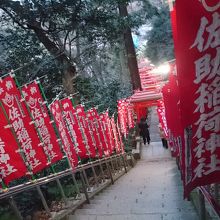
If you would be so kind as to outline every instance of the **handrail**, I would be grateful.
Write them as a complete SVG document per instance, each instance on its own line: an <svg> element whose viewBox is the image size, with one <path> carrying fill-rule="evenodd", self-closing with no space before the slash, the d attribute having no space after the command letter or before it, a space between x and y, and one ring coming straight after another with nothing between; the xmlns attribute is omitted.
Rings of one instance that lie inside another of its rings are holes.
<svg viewBox="0 0 220 220"><path fill-rule="evenodd" d="M220 206L216 201L208 190L203 186L199 187L198 188L203 195L204 197L209 203L215 212L218 216L219 218L220 216Z"/></svg>
<svg viewBox="0 0 220 220"><path fill-rule="evenodd" d="M107 158L98 159L92 162L87 163L82 165L80 165L75 169L74 170L69 168L63 171L59 172L55 174L48 175L48 176L37 179L34 181L30 181L23 184L18 185L13 187L8 188L7 191L4 191L0 193L0 199L2 199L22 192L41 185L46 184L53 181L75 173L93 167L110 161L111 159L116 158L127 155L129 155L129 153L123 153L125 154L120 153L122 154L113 155Z"/></svg>

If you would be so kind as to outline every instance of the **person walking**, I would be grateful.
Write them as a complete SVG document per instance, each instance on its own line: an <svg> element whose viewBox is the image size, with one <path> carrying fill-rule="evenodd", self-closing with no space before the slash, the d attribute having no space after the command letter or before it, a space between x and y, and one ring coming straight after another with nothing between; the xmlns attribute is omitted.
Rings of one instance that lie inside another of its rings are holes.
<svg viewBox="0 0 220 220"><path fill-rule="evenodd" d="M145 146L147 141L148 145L150 142L150 136L148 128L149 128L149 127L144 117L143 116L140 120L140 122L138 126L139 126L140 136L142 136L144 144Z"/></svg>
<svg viewBox="0 0 220 220"><path fill-rule="evenodd" d="M160 123L159 124L158 126L161 139L163 147L167 149L168 149L168 145L164 131Z"/></svg>

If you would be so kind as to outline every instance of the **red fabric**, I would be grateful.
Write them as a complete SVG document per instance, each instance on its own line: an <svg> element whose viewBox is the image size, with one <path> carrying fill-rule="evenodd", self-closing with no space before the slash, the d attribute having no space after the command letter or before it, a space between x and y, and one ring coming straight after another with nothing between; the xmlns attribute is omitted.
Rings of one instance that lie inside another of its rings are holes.
<svg viewBox="0 0 220 220"><path fill-rule="evenodd" d="M59 136L60 136L62 142L63 148L69 161L70 165L72 168L73 169L78 166L78 159L70 136L67 128L64 121L62 111L60 107L60 102L57 100L50 105L50 108L53 115L54 119L55 122L59 132Z"/></svg>
<svg viewBox="0 0 220 220"><path fill-rule="evenodd" d="M119 125L119 121L117 118L117 131L119 138L120 148L120 152L123 153L124 153L124 144L122 139L122 135Z"/></svg>
<svg viewBox="0 0 220 220"><path fill-rule="evenodd" d="M4 79L0 81L0 89L1 87L0 99L3 105L5 111L9 119L15 133L18 141L20 145L24 152L28 165L33 173L35 173L41 170L47 166L47 159L42 147L41 148L42 144L39 139L36 130L24 101L21 100L21 95L12 77L10 76L4 78Z"/></svg>
<svg viewBox="0 0 220 220"><path fill-rule="evenodd" d="M8 128L4 127L8 125L7 119L5 118L3 110L0 107L0 130L1 128L0 137L0 169L1 173L0 174L0 178L7 184L13 180L14 180L26 175L27 170L24 162L21 156L18 152L19 148L14 137L12 132L10 128Z"/></svg>
<svg viewBox="0 0 220 220"><path fill-rule="evenodd" d="M115 147L113 138L112 134L112 130L109 116L108 112L107 110L104 114L105 119L106 129L107 134L106 137L107 135L107 140L109 144L108 143L109 148L109 152L111 156L114 151Z"/></svg>
<svg viewBox="0 0 220 220"><path fill-rule="evenodd" d="M121 130L122 134L126 137L128 133L127 122L127 110L126 108L127 104L125 99L121 99L123 100L119 100L118 103L118 115L119 123L119 127Z"/></svg>
<svg viewBox="0 0 220 220"><path fill-rule="evenodd" d="M99 115L99 119L101 130L101 134L100 134L102 142L103 142L104 152L104 153L106 156L110 156L111 151L110 146L109 133L108 135L107 129L107 125L105 117L105 115L106 114L102 113Z"/></svg>
<svg viewBox="0 0 220 220"><path fill-rule="evenodd" d="M219 1L215 0L210 3L206 1L198 1L196 0L190 1L176 0L177 29L177 41L176 46L177 69L180 92L181 118L185 137L185 147L183 152L185 160L185 195L188 195L191 190L198 186L214 183L219 181L220 173L220 129L219 122L220 116L219 87L220 89L219 66L220 55L219 38L220 23L219 16Z"/></svg>
<svg viewBox="0 0 220 220"><path fill-rule="evenodd" d="M120 141L117 130L117 126L116 125L113 116L111 119L111 124L114 137L115 147L117 155L118 154L120 153Z"/></svg>
<svg viewBox="0 0 220 220"><path fill-rule="evenodd" d="M96 153L96 146L94 142L93 141L92 131L90 127L88 121L88 117L87 119L86 114L82 105L78 105L75 109L76 111L77 117L78 115L78 120L80 124L82 130L85 135L85 142L87 147L87 151L89 154L91 158L95 158L97 156Z"/></svg>
<svg viewBox="0 0 220 220"><path fill-rule="evenodd" d="M177 106L177 101L176 103L174 99L172 99L173 92L174 92L170 86L170 84L167 84L167 85L163 87L162 92L163 92L163 96L165 108L165 113L167 121L168 130L168 134L169 140L168 138L170 148L172 152L172 156L177 157L178 157L180 152L176 141L177 136L176 135L176 131L177 125L181 122L179 121L178 120L178 112L176 108Z"/></svg>
<svg viewBox="0 0 220 220"><path fill-rule="evenodd" d="M99 158L102 158L103 154L103 148L102 143L100 137L100 131L101 133L100 128L99 122L98 119L99 121L99 116L97 110L95 108L91 108L87 113L87 116L91 123L93 134L94 140L95 138L96 147L98 150Z"/></svg>
<svg viewBox="0 0 220 220"><path fill-rule="evenodd" d="M34 82L22 88L22 92L30 111L32 118L35 122L36 129L37 129L43 143L43 149L48 158L51 163L54 163L59 160L62 159L63 155L59 146L55 132L48 114L48 111L45 103L42 97L37 83L35 82Z"/></svg>
<svg viewBox="0 0 220 220"><path fill-rule="evenodd" d="M129 129L134 128L135 125L134 120L134 104L130 103L128 105L127 113L128 111L127 117L128 115L128 125Z"/></svg>
<svg viewBox="0 0 220 220"><path fill-rule="evenodd" d="M66 124L72 141L77 155L82 159L83 158L88 158L89 156L87 153L86 146L83 140L83 138L80 127L79 128L78 120L77 118L75 108L74 110L71 100L68 98L64 98L66 99L61 100L62 111L64 114L64 120Z"/></svg>
<svg viewBox="0 0 220 220"><path fill-rule="evenodd" d="M157 111L159 120L160 123L164 132L166 138L168 137L167 122L165 115L165 110L164 103L161 99L160 101L158 101Z"/></svg>

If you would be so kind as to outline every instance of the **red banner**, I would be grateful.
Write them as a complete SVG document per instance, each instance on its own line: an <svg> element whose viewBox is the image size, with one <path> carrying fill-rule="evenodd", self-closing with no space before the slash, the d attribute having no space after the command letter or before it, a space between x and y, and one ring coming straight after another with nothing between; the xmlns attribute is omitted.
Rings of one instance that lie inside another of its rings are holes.
<svg viewBox="0 0 220 220"><path fill-rule="evenodd" d="M129 129L134 128L135 127L134 118L134 104L130 103L128 103L127 113L128 119L128 125Z"/></svg>
<svg viewBox="0 0 220 220"><path fill-rule="evenodd" d="M22 88L22 92L30 111L33 120L34 120L36 128L40 137L41 137L41 141L44 143L43 146L44 151L47 156L49 161L52 163L54 163L59 160L62 159L63 155L58 144L56 135L49 116L45 101L43 100L37 83L33 82L32 84L26 85Z"/></svg>
<svg viewBox="0 0 220 220"><path fill-rule="evenodd" d="M165 135L165 139L166 138L168 137L168 133L167 122L165 114L165 108L164 103L161 99L159 102L158 100L157 109L157 110L159 121L161 125Z"/></svg>
<svg viewBox="0 0 220 220"><path fill-rule="evenodd" d="M162 90L164 103L165 107L165 113L167 121L168 131L168 141L171 152L173 157L178 157L180 152L178 145L176 133L176 125L182 123L179 121L178 112L176 111L177 103L172 98L172 96L174 92L170 86L169 82L168 84L165 85Z"/></svg>
<svg viewBox="0 0 220 220"><path fill-rule="evenodd" d="M111 124L114 137L115 147L117 155L118 154L121 152L120 147L120 141L117 130L117 127L114 120L114 117L112 117L111 120Z"/></svg>
<svg viewBox="0 0 220 220"><path fill-rule="evenodd" d="M87 150L89 157L94 158L97 156L96 153L96 146L94 142L92 130L88 122L88 120L86 116L86 114L82 105L78 105L75 109L81 131L84 135L85 142L86 144Z"/></svg>
<svg viewBox="0 0 220 220"><path fill-rule="evenodd" d="M122 134L126 137L128 133L127 122L127 104L125 99L121 99L123 100L119 100L118 103L118 111L119 127L120 129Z"/></svg>
<svg viewBox="0 0 220 220"><path fill-rule="evenodd" d="M219 181L220 171L220 92L220 79L219 75L220 65L220 16L219 11L220 7L219 0L215 0L211 3L206 0L202 1L194 0L190 1L176 0L177 30L176 59L177 57L177 70L180 90L181 114L185 137L185 147L183 152L185 156L185 172L186 196L194 188L198 186L214 183Z"/></svg>
<svg viewBox="0 0 220 220"><path fill-rule="evenodd" d="M51 104L50 108L54 118L56 125L58 129L59 133L63 146L63 148L68 158L70 164L73 169L78 166L78 159L75 151L74 146L72 142L67 128L64 121L62 111L60 107L60 102L57 100Z"/></svg>
<svg viewBox="0 0 220 220"><path fill-rule="evenodd" d="M114 151L115 147L113 138L111 125L109 115L107 110L104 114L104 118L106 127L106 134L109 148L109 152L111 156L113 152Z"/></svg>
<svg viewBox="0 0 220 220"><path fill-rule="evenodd" d="M65 121L74 146L76 153L81 159L84 158L88 158L89 156L87 153L86 146L83 139L83 136L80 129L77 118L75 109L73 108L72 101L68 98L64 98L66 99L61 100L62 110L64 114L64 121Z"/></svg>
<svg viewBox="0 0 220 220"><path fill-rule="evenodd" d="M102 143L100 137L100 133L101 131L99 123L99 116L95 108L91 108L87 113L87 116L89 120L91 123L92 130L93 132L93 136L95 140L96 146L98 149L98 153L100 158L102 158L103 154L103 148Z"/></svg>
<svg viewBox="0 0 220 220"><path fill-rule="evenodd" d="M104 151L105 156L109 156L111 152L110 145L110 141L109 136L107 130L107 125L105 117L105 113L101 113L99 116L99 120L101 129L101 134L100 132L101 139L104 144L103 143Z"/></svg>
<svg viewBox="0 0 220 220"><path fill-rule="evenodd" d="M120 149L121 153L124 153L124 143L123 143L121 131L119 125L119 119L117 119L117 132L119 137Z"/></svg>
<svg viewBox="0 0 220 220"><path fill-rule="evenodd" d="M2 180L7 184L11 181L19 178L26 175L27 171L25 164L20 154L19 153L19 149L9 125L9 128L8 126L8 122L4 115L4 113L0 107L0 130L1 128L0 137L0 179L4 179Z"/></svg>
<svg viewBox="0 0 220 220"><path fill-rule="evenodd" d="M25 104L24 100L21 99L21 96L12 77L9 76L0 81L0 86L1 90L0 95L0 99L4 108L6 114L7 114L20 146L23 150L29 167L32 172L35 173L41 170L47 166L47 159L45 154L42 148L42 144L39 139L33 122L30 116L27 108Z"/></svg>

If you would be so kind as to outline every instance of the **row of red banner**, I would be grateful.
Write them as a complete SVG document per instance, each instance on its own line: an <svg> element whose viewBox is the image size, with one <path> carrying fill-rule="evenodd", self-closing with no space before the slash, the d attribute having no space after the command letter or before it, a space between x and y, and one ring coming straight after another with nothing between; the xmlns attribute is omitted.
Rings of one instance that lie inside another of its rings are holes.
<svg viewBox="0 0 220 220"><path fill-rule="evenodd" d="M171 11L171 22L172 24L176 58L176 66L171 67L171 72L169 78L169 83L165 85L162 91L164 102L166 119L167 119L169 143L175 156L179 157L184 186L185 196L188 196L191 191L198 186L219 182L220 180L220 98L220 79L219 75L220 69L220 7L218 0L214 0L211 5L204 1L195 0L191 1L176 0Z"/></svg>
<svg viewBox="0 0 220 220"><path fill-rule="evenodd" d="M0 173L0 178L6 185L13 180L25 176L30 176L38 172L63 158L64 154L67 156L70 166L74 169L78 166L80 159L87 158L98 158L107 157L115 153L124 153L124 147L120 131L113 117L110 118L107 111L99 115L97 111L94 107L85 113L83 106L78 104L74 109L71 98L65 98L61 100L55 100L49 107L45 99L44 101L37 81L24 86L19 91L12 76L8 76L0 80Z"/></svg>
<svg viewBox="0 0 220 220"><path fill-rule="evenodd" d="M129 99L120 99L122 100L118 100L118 106L117 104L118 112L118 121L121 132L124 136L125 138L128 135L129 131L129 129L134 128L135 125L134 120L134 107L132 103L131 103Z"/></svg>

